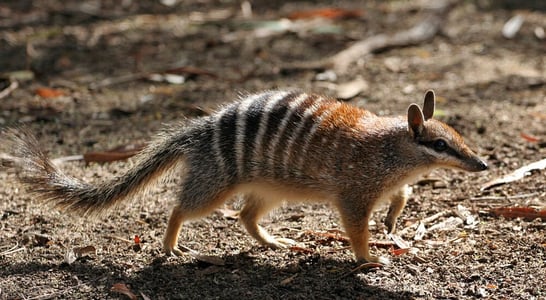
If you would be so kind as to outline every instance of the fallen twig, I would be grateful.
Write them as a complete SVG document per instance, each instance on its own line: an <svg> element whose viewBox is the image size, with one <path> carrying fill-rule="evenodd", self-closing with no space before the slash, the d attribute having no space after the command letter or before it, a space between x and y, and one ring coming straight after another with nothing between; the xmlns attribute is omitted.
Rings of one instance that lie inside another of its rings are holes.
<svg viewBox="0 0 546 300"><path fill-rule="evenodd" d="M424 20L408 30L398 32L392 35L384 34L380 34L369 37L354 44L348 48L328 58L318 61L300 63L286 66L284 69L332 69L339 73L345 73L348 68L357 61L370 54L376 52L389 48L407 46L422 43L431 39L440 31L447 15L458 2L457 0L434 1L434 6L428 9L430 13Z"/></svg>
<svg viewBox="0 0 546 300"><path fill-rule="evenodd" d="M546 220L546 210L540 210L529 207L502 207L498 208L493 208L489 211L494 215L498 216L502 216L507 219L516 218L521 218L529 220L537 219Z"/></svg>
<svg viewBox="0 0 546 300"><path fill-rule="evenodd" d="M538 192L532 192L534 193L529 193L516 195L508 196L493 196L473 197L468 200L474 201L478 201L501 200L508 200L526 198L535 196L539 194Z"/></svg>
<svg viewBox="0 0 546 300"><path fill-rule="evenodd" d="M142 79L149 75L152 72L139 72L141 73L128 74L115 77L106 78L98 82L91 83L89 86L90 89L93 90L110 86L118 84L125 83L133 81Z"/></svg>
<svg viewBox="0 0 546 300"><path fill-rule="evenodd" d="M16 245L4 251L0 252L0 256L6 256L10 254L16 253L17 252L22 251L26 248L24 247L19 247L19 246L17 243Z"/></svg>
<svg viewBox="0 0 546 300"><path fill-rule="evenodd" d="M482 191L501 185L519 180L523 178L528 175L531 171L536 170L541 170L546 168L546 158L541 160L537 161L522 167L506 175L499 178L496 178L484 184L481 188Z"/></svg>
<svg viewBox="0 0 546 300"><path fill-rule="evenodd" d="M0 99L2 99L8 96L12 92L16 89L17 89L19 85L17 81L16 80L12 80L14 81L11 81L10 85L1 91L0 92Z"/></svg>

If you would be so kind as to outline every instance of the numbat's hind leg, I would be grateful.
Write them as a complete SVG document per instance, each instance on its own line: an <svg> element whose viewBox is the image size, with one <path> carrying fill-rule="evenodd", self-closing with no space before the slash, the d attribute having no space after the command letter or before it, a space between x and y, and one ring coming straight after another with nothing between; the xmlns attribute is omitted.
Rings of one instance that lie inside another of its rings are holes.
<svg viewBox="0 0 546 300"><path fill-rule="evenodd" d="M276 238L272 236L258 224L259 219L273 207L276 203L268 204L262 199L251 194L245 196L245 204L240 213L240 220L250 235L263 245L276 249L277 248L286 248L297 243L291 239L281 238Z"/></svg>
<svg viewBox="0 0 546 300"><path fill-rule="evenodd" d="M164 238L163 245L164 251L167 255L171 255L180 256L184 253L179 249L178 249L177 245L179 234L181 230L183 222L185 221L184 214L180 206L177 206L173 208L169 221L167 229Z"/></svg>
<svg viewBox="0 0 546 300"><path fill-rule="evenodd" d="M180 256L184 253L177 247L178 239L182 226L185 221L202 217L210 213L232 195L230 188L214 189L209 187L216 187L212 185L206 186L206 181L200 181L197 176L192 177L188 176L188 179L183 187L179 202L173 209L169 220L163 243L163 247L166 254ZM196 189L201 193L190 193L189 191L195 192Z"/></svg>

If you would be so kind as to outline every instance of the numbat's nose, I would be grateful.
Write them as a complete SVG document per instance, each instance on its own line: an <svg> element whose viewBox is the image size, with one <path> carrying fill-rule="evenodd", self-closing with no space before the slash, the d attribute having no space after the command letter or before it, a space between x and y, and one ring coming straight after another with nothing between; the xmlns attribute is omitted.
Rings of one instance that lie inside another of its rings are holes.
<svg viewBox="0 0 546 300"><path fill-rule="evenodd" d="M488 166L486 162L480 158L476 158L475 169L472 171L480 172L478 171L483 171L488 169Z"/></svg>

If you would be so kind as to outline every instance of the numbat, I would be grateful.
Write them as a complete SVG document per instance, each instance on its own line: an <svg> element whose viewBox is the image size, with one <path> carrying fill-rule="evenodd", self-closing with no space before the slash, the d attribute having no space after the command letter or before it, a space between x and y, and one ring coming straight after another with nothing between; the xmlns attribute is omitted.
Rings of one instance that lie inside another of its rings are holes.
<svg viewBox="0 0 546 300"><path fill-rule="evenodd" d="M137 164L120 177L95 185L89 184L65 174L52 164L35 138L25 131L9 130L7 136L12 143L14 160L20 169L20 180L41 198L69 211L83 215L98 215L138 192L143 191L161 175L182 162L184 166L182 186L168 223L163 246L166 254L183 255L177 247L178 236L185 221L205 216L227 200L237 195L244 197L244 205L240 213L240 220L250 235L264 245L274 248L285 248L295 241L271 236L257 223L262 216L285 201L318 200L329 202L337 208L357 260L385 263L389 260L370 255L368 224L373 208L385 199L391 203L385 223L390 233L395 230L396 221L406 203L407 197L404 187L418 176L438 167L451 167L473 172L487 169L486 163L471 151L457 132L447 125L432 118L435 104L435 97L432 91L426 92L423 109L414 103L409 106L407 116L379 117L370 112L323 96L295 91L267 91L246 96L211 115L188 121L184 124L168 128L142 152Z"/></svg>

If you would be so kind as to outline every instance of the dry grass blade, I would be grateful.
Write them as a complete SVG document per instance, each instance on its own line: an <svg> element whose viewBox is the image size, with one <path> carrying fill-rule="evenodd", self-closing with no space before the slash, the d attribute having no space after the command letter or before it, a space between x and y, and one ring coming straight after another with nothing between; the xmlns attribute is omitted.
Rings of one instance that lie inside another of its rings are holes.
<svg viewBox="0 0 546 300"><path fill-rule="evenodd" d="M6 256L17 252L22 251L26 248L24 247L19 247L19 246L17 243L16 245L4 251L0 252L0 257L2 256Z"/></svg>

